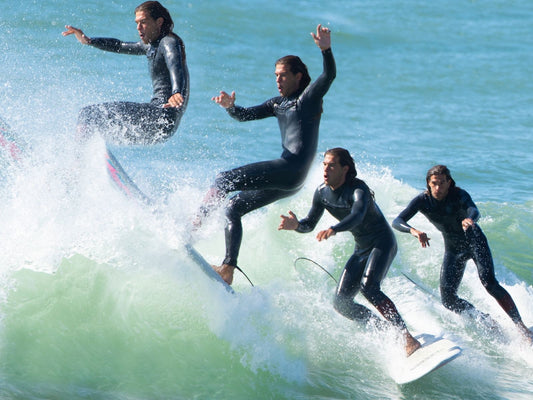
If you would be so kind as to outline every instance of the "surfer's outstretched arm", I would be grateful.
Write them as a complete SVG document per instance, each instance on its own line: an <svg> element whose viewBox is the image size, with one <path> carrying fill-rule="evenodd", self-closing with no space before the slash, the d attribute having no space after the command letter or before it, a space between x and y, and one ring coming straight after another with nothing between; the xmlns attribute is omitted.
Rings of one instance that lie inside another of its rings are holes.
<svg viewBox="0 0 533 400"><path fill-rule="evenodd" d="M88 45L91 43L91 38L90 38L84 34L82 30L78 28L76 28L70 25L66 25L65 28L66 30L61 34L66 37L67 36L74 34L76 38L81 44Z"/></svg>
<svg viewBox="0 0 533 400"><path fill-rule="evenodd" d="M219 95L217 96L213 96L211 100L218 104L222 107L226 109L229 108L234 107L235 103L235 92L233 91L230 95L224 91L221 91Z"/></svg>
<svg viewBox="0 0 533 400"><path fill-rule="evenodd" d="M278 230L295 230L299 227L299 222L296 216L292 211L288 211L288 216L282 215L280 216L281 220L281 221L278 227Z"/></svg>

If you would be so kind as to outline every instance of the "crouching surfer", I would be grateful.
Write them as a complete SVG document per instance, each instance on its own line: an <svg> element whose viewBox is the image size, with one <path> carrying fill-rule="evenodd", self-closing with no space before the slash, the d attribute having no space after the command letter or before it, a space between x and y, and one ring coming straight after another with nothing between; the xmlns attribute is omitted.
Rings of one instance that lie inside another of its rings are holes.
<svg viewBox="0 0 533 400"><path fill-rule="evenodd" d="M408 222L414 215L420 212L443 234L445 249L444 257L440 274L440 290L443 305L450 310L459 313L467 313L480 316L482 319L489 320L489 316L476 310L472 304L458 296L457 292L465 271L467 261L472 259L476 265L481 282L487 291L499 304L512 320L520 331L529 342L533 343L533 335L524 324L517 308L511 296L496 280L493 260L487 239L481 229L476 222L479 218L480 214L470 195L464 190L456 186L449 170L445 165L436 165L428 170L426 177L427 190L417 195L393 222L392 226L401 232L409 233L417 238L423 248L429 247L429 238L426 233L412 227Z"/></svg>
<svg viewBox="0 0 533 400"><path fill-rule="evenodd" d="M340 232L349 231L355 238L355 251L346 264L339 280L334 299L334 307L342 315L353 320L378 323L382 321L368 308L354 302L354 298L360 290L365 297L379 312L384 318L401 331L405 340L405 350L408 356L421 347L420 342L411 335L394 304L382 291L380 286L397 252L397 243L391 228L376 203L372 191L365 182L357 178L357 173L353 159L347 150L342 148L334 148L326 151L323 163L324 173L324 181L315 191L311 208L307 216L300 221L291 210L288 216L282 215L278 230L294 230L301 233L312 232L326 209L339 223L317 233L317 241L326 240Z"/></svg>

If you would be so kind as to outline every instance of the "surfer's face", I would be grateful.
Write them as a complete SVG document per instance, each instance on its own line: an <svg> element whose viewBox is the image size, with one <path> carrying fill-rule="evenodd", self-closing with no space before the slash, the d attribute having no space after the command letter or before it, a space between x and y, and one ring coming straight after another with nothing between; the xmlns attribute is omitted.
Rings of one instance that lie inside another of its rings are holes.
<svg viewBox="0 0 533 400"><path fill-rule="evenodd" d="M303 73L299 72L295 74L290 71L290 66L283 64L276 64L275 72L276 78L276 82L278 89L279 93L284 97L289 97L297 91L300 85L300 81Z"/></svg>
<svg viewBox="0 0 533 400"><path fill-rule="evenodd" d="M348 172L349 168L348 166L342 166L339 162L337 157L330 154L326 154L324 158L323 165L323 171L324 183L329 186L333 189L340 187L345 181L347 172Z"/></svg>
<svg viewBox="0 0 533 400"><path fill-rule="evenodd" d="M432 175L428 181L428 185L430 189L432 197L439 201L445 199L448 193L451 182L443 173L438 175Z"/></svg>
<svg viewBox="0 0 533 400"><path fill-rule="evenodd" d="M164 18L153 19L146 11L140 11L135 13L135 21L140 38L145 44L151 43L159 38L161 31L161 27L164 21Z"/></svg>

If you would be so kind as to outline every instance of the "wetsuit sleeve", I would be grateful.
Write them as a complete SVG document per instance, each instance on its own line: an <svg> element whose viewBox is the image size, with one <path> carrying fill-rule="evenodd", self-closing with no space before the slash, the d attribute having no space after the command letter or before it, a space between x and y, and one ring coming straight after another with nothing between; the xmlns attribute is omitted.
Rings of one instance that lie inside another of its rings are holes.
<svg viewBox="0 0 533 400"><path fill-rule="evenodd" d="M405 209L394 219L392 223L392 227L400 232L409 233L412 227L407 223L419 210L420 212L420 206L423 198L421 194L413 199Z"/></svg>
<svg viewBox="0 0 533 400"><path fill-rule="evenodd" d="M330 227L336 232L340 232L347 231L351 230L360 224L363 220L369 207L370 195L362 189L359 188L354 191L354 202L351 209L350 213L335 225Z"/></svg>
<svg viewBox="0 0 533 400"><path fill-rule="evenodd" d="M268 117L274 116L274 99L271 99L258 106L248 107L242 107L236 105L227 109L227 111L231 117L239 121L249 121L253 120L262 119Z"/></svg>
<svg viewBox="0 0 533 400"><path fill-rule="evenodd" d="M147 47L141 42L123 42L117 39L109 38L91 38L90 45L97 48L101 50L113 52L118 53L136 55L145 55Z"/></svg>
<svg viewBox="0 0 533 400"><path fill-rule="evenodd" d="M162 41L163 53L164 57L170 77L172 88L172 94L180 93L184 98L187 94L189 85L188 79L188 73L186 63L185 49L182 41L177 38L174 40Z"/></svg>
<svg viewBox="0 0 533 400"><path fill-rule="evenodd" d="M307 88L305 97L316 98L316 97L321 98L326 94L330 87L336 76L336 65L335 60L333 56L331 48L322 51L323 61L323 71L321 75Z"/></svg>
<svg viewBox="0 0 533 400"><path fill-rule="evenodd" d="M465 191L461 189L459 195L462 208L466 210L466 218L470 218L475 222L477 222L480 216L480 213L477 207L473 201L470 195Z"/></svg>
<svg viewBox="0 0 533 400"><path fill-rule="evenodd" d="M324 212L324 207L321 201L319 190L317 189L315 192L313 199L312 206L307 216L303 219L299 221L299 225L296 231L300 233L307 233L312 231L316 226L318 222L322 216Z"/></svg>

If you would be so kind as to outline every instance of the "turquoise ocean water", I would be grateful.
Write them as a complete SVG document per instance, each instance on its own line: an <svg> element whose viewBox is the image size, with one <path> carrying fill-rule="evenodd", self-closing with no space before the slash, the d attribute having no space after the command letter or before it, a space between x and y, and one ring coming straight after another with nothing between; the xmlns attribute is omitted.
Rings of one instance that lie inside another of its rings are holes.
<svg viewBox="0 0 533 400"><path fill-rule="evenodd" d="M377 200L389 221L424 187L425 170L437 163L448 164L458 184L468 190L482 212L480 223L491 244L498 279L513 296L527 326L533 326L533 214L532 173L533 85L533 7L530 1L353 1L166 1L187 50L191 79L191 101L177 134L165 144L151 147L114 148L117 157L143 190L156 200L158 213L125 198L111 183L104 167L104 143L96 137L80 157L74 157L74 132L78 110L86 104L114 100L147 101L152 93L145 59L104 53L61 35L65 23L80 27L89 35L137 40L133 12L137 1L91 0L86 2L22 0L3 5L0 20L0 115L12 128L24 149L23 159L14 165L4 154L0 159L0 399L529 399L533 394L533 350L517 339L511 322L479 283L473 263L468 265L460 293L501 323L505 338L496 338L469 320L446 311L437 301L411 284L401 273L408 272L433 289L437 289L443 246L438 232L422 217L412 221L432 236L432 247L422 250L409 235L398 235L399 253L383 285L412 330L450 337L464 348L461 358L412 384L397 386L391 377L403 358L393 333L372 332L337 315L330 304L334 288L321 271L309 267L303 273L292 266L298 256L313 257L337 277L354 246L348 233L318 244L313 236L277 231L279 215L291 209L301 217L307 212L315 186L321 181L320 153L301 193L244 217L245 235L239 263L256 285L253 289L241 275L236 276L234 297L204 277L181 249L185 226L217 171L250 162L277 157L281 153L278 126L274 119L238 124L209 99L221 90L236 91L238 104L255 105L276 94L273 61L286 54L300 54L314 79L322 70L321 57L309 34L319 22L330 27L338 71L335 82L325 98L319 150L342 145L353 153L360 175L375 190ZM198 247L210 262L220 262L224 252L221 212L203 227ZM320 227L332 222L325 216Z"/></svg>

